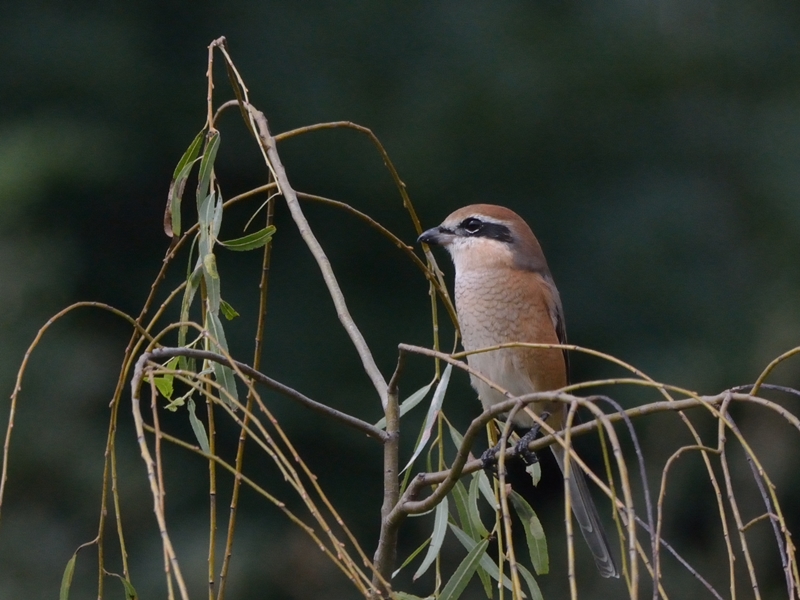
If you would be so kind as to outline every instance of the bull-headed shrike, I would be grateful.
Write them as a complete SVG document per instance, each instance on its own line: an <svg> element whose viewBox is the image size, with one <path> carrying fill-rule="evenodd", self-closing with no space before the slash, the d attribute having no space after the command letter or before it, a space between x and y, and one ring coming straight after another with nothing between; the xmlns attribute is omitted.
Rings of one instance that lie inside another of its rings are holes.
<svg viewBox="0 0 800 600"><path fill-rule="evenodd" d="M442 246L448 250L455 266L455 300L464 349L468 352L511 342L554 344L566 344L566 335L561 301L540 245L527 223L512 210L497 205L475 204L456 210L437 227L425 231L417 240L423 243ZM468 365L515 397L534 392L557 390L568 385L568 361L566 351L555 349L514 347L468 355ZM569 484L574 514L602 577L619 577L607 539L581 469L572 463ZM566 404L554 402L538 402L529 405L538 416L549 412L547 424L557 431L564 426ZM509 398L479 379L471 375L471 381L485 409ZM521 409L515 415L512 423L515 427L531 429L536 422ZM555 443L550 447L562 471L568 458L561 444Z"/></svg>

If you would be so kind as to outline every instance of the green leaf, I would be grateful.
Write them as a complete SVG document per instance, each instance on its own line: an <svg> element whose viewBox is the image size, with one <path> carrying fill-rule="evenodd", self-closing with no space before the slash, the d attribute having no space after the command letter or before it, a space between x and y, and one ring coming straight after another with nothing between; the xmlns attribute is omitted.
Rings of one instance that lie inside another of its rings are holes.
<svg viewBox="0 0 800 600"><path fill-rule="evenodd" d="M518 563L517 568L518 572L523 576L528 586L531 600L544 600L543 596L537 582L531 573L522 565Z"/></svg>
<svg viewBox="0 0 800 600"><path fill-rule="evenodd" d="M215 200L212 207L211 224L210 233L214 242L216 242L221 228L224 202L221 194L217 191L214 195Z"/></svg>
<svg viewBox="0 0 800 600"><path fill-rule="evenodd" d="M223 246L230 250L237 251L247 251L259 248L268 243L273 236L276 230L275 225L270 225L260 230L242 237L227 241L219 241Z"/></svg>
<svg viewBox="0 0 800 600"><path fill-rule="evenodd" d="M440 381L433 396L426 418L420 438L412 456L408 463L404 468L403 471L407 470L413 463L424 448L428 440L440 409L448 386L452 369L452 364L448 364L444 370Z"/></svg>
<svg viewBox="0 0 800 600"><path fill-rule="evenodd" d="M232 320L235 318L240 316L239 314L229 303L222 299L220 299L220 309L223 314L228 321Z"/></svg>
<svg viewBox="0 0 800 600"><path fill-rule="evenodd" d="M170 373L167 373L154 378L154 384L158 390L166 399L170 400L174 391L173 387L174 375ZM173 370L177 368L179 363L179 357L173 357L164 365L164 369Z"/></svg>
<svg viewBox="0 0 800 600"><path fill-rule="evenodd" d="M499 505L491 483L485 472L481 470L475 473L479 480L479 490L489 504L495 511Z"/></svg>
<svg viewBox="0 0 800 600"><path fill-rule="evenodd" d="M463 444L463 437L452 425L448 420L448 426L451 439L456 449L460 449Z"/></svg>
<svg viewBox="0 0 800 600"><path fill-rule="evenodd" d="M483 570L496 581L500 581L500 572L498 566L487 552L480 561L480 568ZM463 531L450 522L449 526L461 544L470 552L479 542L471 538ZM513 585L510 579L507 575L503 574L503 585L508 589L512 589Z"/></svg>
<svg viewBox="0 0 800 600"><path fill-rule="evenodd" d="M499 576L499 571L487 554L482 559L477 571L483 585L486 594L488 598L492 598L492 587L486 567L490 570L493 568L496 574L495 579ZM462 530L451 522L447 524L468 552L484 537L474 537L472 532L468 530ZM484 565L485 561L488 564Z"/></svg>
<svg viewBox="0 0 800 600"><path fill-rule="evenodd" d="M194 401L190 398L188 401L188 406L190 423L193 431L201 448L205 453L210 454L210 447L205 427L203 423L196 417L196 409Z"/></svg>
<svg viewBox="0 0 800 600"><path fill-rule="evenodd" d="M469 518L474 531L477 535L473 536L475 539L488 537L489 533L482 522L479 511L477 501L480 488L480 483L481 479L479 473L473 474L469 489L467 507ZM494 507L494 501L489 505Z"/></svg>
<svg viewBox="0 0 800 600"><path fill-rule="evenodd" d="M538 575L543 575L548 573L549 569L549 560L546 539L543 528L540 521L535 513L526 500L519 494L512 490L510 498L515 509L522 522L529 551L532 565Z"/></svg>
<svg viewBox="0 0 800 600"><path fill-rule="evenodd" d="M208 195L213 168L220 141L220 136L218 130L212 130L207 133L205 150L202 157L199 169L198 179L197 196L198 206Z"/></svg>
<svg viewBox="0 0 800 600"><path fill-rule="evenodd" d="M432 596L420 597L409 593L403 592L392 592L390 597L396 600L432 600L435 598Z"/></svg>
<svg viewBox="0 0 800 600"><path fill-rule="evenodd" d="M191 163L195 160L197 156L205 138L206 132L205 128L199 132L185 152L179 161L174 171L173 180L176 180L181 172Z"/></svg>
<svg viewBox="0 0 800 600"><path fill-rule="evenodd" d="M466 488L463 483L459 480L455 484L451 491L451 495L454 500L461 528L470 535L473 539L479 539L480 536L476 536L469 518L467 505L468 503L468 493Z"/></svg>
<svg viewBox="0 0 800 600"><path fill-rule="evenodd" d="M125 590L125 600L137 600L138 596L136 591L131 582L127 579L116 573L106 573L119 579L123 586Z"/></svg>
<svg viewBox="0 0 800 600"><path fill-rule="evenodd" d="M455 600L460 597L479 565L482 557L486 555L486 550L489 540L482 540L471 550L460 564L453 575L447 583L439 596L439 600Z"/></svg>
<svg viewBox="0 0 800 600"><path fill-rule="evenodd" d="M422 401L432 386L433 382L432 382L418 390L401 403L399 407L400 411L400 418ZM382 429L386 427L386 420L383 416L374 426Z"/></svg>
<svg viewBox="0 0 800 600"><path fill-rule="evenodd" d="M488 533L477 515L477 506L475 511L475 515L472 514L469 507L470 499L466 487L459 479L454 486L451 493L455 503L461 525L461 530L454 526L453 523L449 523L452 530L456 533L457 537L463 535L471 541L469 545L462 541L468 551L480 540L488 537ZM488 598L492 598L492 592L491 583L485 569L478 567L478 573Z"/></svg>
<svg viewBox="0 0 800 600"><path fill-rule="evenodd" d="M124 578L120 578L121 581L125 590L126 596L126 600L137 600L138 596L135 589L130 581Z"/></svg>
<svg viewBox="0 0 800 600"><path fill-rule="evenodd" d="M211 361L211 366L217 381L228 394L220 394L221 400L234 410L237 409L234 401L238 401L238 395L235 375L232 369L215 361ZM206 313L208 330L213 340L209 340L212 351L218 352L221 350L227 351L228 348L223 328L218 316L209 310Z"/></svg>
<svg viewBox="0 0 800 600"><path fill-rule="evenodd" d="M154 383L159 392L168 400L172 400L171 399L173 392L173 381L174 377L171 375L165 375L154 378Z"/></svg>
<svg viewBox="0 0 800 600"><path fill-rule="evenodd" d="M180 320L183 324L189 321L189 314L191 305L199 285L203 272L202 265L198 259L198 264L187 279L187 283L185 288L181 306ZM178 337L178 347L186 347L186 337L188 326L183 325L179 328ZM179 363L181 369L188 370L188 365L185 357L181 357Z"/></svg>
<svg viewBox="0 0 800 600"><path fill-rule="evenodd" d="M164 408L172 412L177 412L178 408L184 406L186 402L187 398L191 398L192 392L190 392L180 397L170 401Z"/></svg>
<svg viewBox="0 0 800 600"><path fill-rule="evenodd" d="M198 204L198 223L199 227L198 238L198 248L200 256L204 257L213 251L215 241L212 234L212 222L214 218L216 202L216 193L212 192Z"/></svg>
<svg viewBox="0 0 800 600"><path fill-rule="evenodd" d="M206 272L212 277L219 280L219 274L216 265L215 255L213 253L206 254L203 258L203 265Z"/></svg>
<svg viewBox="0 0 800 600"><path fill-rule="evenodd" d="M539 461L538 461L526 467L526 472L531 476L533 485L537 486L541 478L541 465Z"/></svg>
<svg viewBox="0 0 800 600"><path fill-rule="evenodd" d="M77 557L77 551L68 562L63 573L60 591L59 600L68 600L70 588L74 573Z"/></svg>
<svg viewBox="0 0 800 600"><path fill-rule="evenodd" d="M413 576L413 580L417 579L425 573L438 555L441 549L447 529L448 509L448 502L446 496L437 506L435 512L434 525L430 545L422 563Z"/></svg>
<svg viewBox="0 0 800 600"><path fill-rule="evenodd" d="M427 547L431 540L429 539L424 540L422 544L408 556L401 566L392 573L392 578L396 577L397 574L404 568L413 561L420 552Z"/></svg>
<svg viewBox="0 0 800 600"><path fill-rule="evenodd" d="M205 137L205 129L197 135L176 166L170 186L164 220L165 233L170 237L179 236L181 232L181 218L180 207L185 185Z"/></svg>
<svg viewBox="0 0 800 600"><path fill-rule="evenodd" d="M209 311L214 314L218 314L220 307L221 294L220 287L220 278L217 270L215 256L212 252L203 256L203 275L206 286L206 300Z"/></svg>

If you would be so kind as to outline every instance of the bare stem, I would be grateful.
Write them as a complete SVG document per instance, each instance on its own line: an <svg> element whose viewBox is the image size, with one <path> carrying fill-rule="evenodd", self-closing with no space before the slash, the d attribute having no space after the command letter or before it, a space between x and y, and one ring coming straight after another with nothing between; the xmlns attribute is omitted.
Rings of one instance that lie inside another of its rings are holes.
<svg viewBox="0 0 800 600"><path fill-rule="evenodd" d="M267 300L272 247L272 239L265 246L263 256L261 277L259 285L259 313L256 331L253 364L254 369L259 369L260 365L267 308ZM232 492L225 553L220 573L217 600L224 600L224 594L228 571L232 555L233 537L235 529L239 494L241 487L241 480L238 476L234 478ZM254 402L254 393L248 392L247 403L237 447L235 466L237 474L242 473L245 443L247 439L247 427ZM274 216L274 202L270 200L267 207L266 226L272 225ZM270 184L264 188L274 187L274 184Z"/></svg>
<svg viewBox="0 0 800 600"><path fill-rule="evenodd" d="M210 351L188 348L180 348L165 347L152 350L144 355L147 360L157 361L161 359L182 356L204 360L209 360L238 369L244 374L256 381L314 411L351 427L385 444L387 436L386 432L362 420L327 406L311 399L299 392L263 374L246 364L231 360L224 356Z"/></svg>
<svg viewBox="0 0 800 600"><path fill-rule="evenodd" d="M385 410L387 405L387 384L379 370L364 338L349 312L345 300L326 254L316 238L301 208L295 191L291 185L276 149L275 140L270 134L266 118L263 113L249 105L249 111L257 126L259 138L279 188L286 202L300 234L317 262L337 312L337 316L351 340L361 359L363 367L378 394Z"/></svg>

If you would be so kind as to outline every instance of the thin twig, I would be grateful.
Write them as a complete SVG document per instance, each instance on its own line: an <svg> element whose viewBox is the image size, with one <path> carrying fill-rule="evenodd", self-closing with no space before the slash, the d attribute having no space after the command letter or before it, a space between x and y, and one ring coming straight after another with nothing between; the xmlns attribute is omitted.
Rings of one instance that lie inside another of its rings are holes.
<svg viewBox="0 0 800 600"><path fill-rule="evenodd" d="M317 262L340 320L358 353L365 371L372 382L384 408L387 406L387 384L380 372L365 340L350 314L345 300L326 254L310 227L301 208L296 194L289 181L275 146L275 141L269 131L266 118L263 113L248 105L249 111L257 127L260 142L269 162L272 171L300 234Z"/></svg>
<svg viewBox="0 0 800 600"><path fill-rule="evenodd" d="M140 404L140 388L147 359L147 355L142 355L138 360L134 369L134 375L131 382L131 391L132 411L137 435L137 439L142 457L145 462L154 503L154 511L157 520L162 541L162 545L168 561L168 568L171 569L178 585L182 600L189 600L188 592L167 529L165 516L163 508L163 491L159 486L157 478L155 464L144 437L144 424L141 413Z"/></svg>
<svg viewBox="0 0 800 600"><path fill-rule="evenodd" d="M263 374L246 364L227 359L225 356L208 351L189 348L182 348L162 347L151 351L146 355L149 360L157 361L161 359L181 356L203 360L209 360L239 369L244 374L271 389L299 403L316 412L324 415L360 431L384 444L387 436L384 431L362 420L315 401L295 390Z"/></svg>
<svg viewBox="0 0 800 600"><path fill-rule="evenodd" d="M263 345L263 338L266 319L269 276L271 261L272 239L265 245L263 254L261 276L259 284L259 308L255 339L253 362L253 368L259 370ZM219 578L219 587L217 600L224 600L224 595L228 571L232 556L233 538L236 522L239 493L241 486L241 479L235 476L232 491L225 552ZM243 465L245 443L247 438L246 427L242 427L237 446L235 465L237 473L241 473ZM247 425L254 400L253 393L248 393L245 415L242 422ZM272 225L274 217L274 208L275 202L269 201L267 209L266 226ZM266 188L270 186L261 186Z"/></svg>
<svg viewBox="0 0 800 600"><path fill-rule="evenodd" d="M754 480L758 488L767 511L764 515L753 520L743 527L746 529L760 519L765 517L769 517L781 558L782 565L786 580L788 598L794 598L797 590L797 586L791 571L787 550L780 532L779 523L779 519L774 515L771 501L756 467L749 455L750 454L744 454L753 475ZM731 428L738 433L739 430L731 415L726 412L725 416L729 423ZM761 384L763 389L774 388L769 384ZM753 386L741 386L745 388L749 389ZM783 391L791 390L797 392L791 388L787 388Z"/></svg>

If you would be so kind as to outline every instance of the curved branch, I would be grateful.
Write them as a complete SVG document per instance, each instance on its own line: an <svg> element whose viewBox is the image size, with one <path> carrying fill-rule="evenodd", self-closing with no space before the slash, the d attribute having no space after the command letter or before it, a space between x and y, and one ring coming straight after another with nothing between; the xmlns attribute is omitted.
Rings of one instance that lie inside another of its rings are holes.
<svg viewBox="0 0 800 600"><path fill-rule="evenodd" d="M270 134L266 118L263 113L248 104L247 107L258 131L258 138L280 190L285 200L301 236L316 260L336 309L339 319L349 336L361 359L363 367L378 393L385 411L387 405L387 383L379 370L364 338L350 314L345 300L326 254L310 227L302 211L295 191L290 184L275 146L275 139Z"/></svg>
<svg viewBox="0 0 800 600"><path fill-rule="evenodd" d="M225 356L204 350L185 348L162 347L145 354L148 360L157 360L179 356L204 360L210 360L228 366L235 367L243 373L269 388L324 416L331 418L355 429L383 443L387 441L388 435L382 430L366 422L311 399L299 392L269 377L247 365L238 361L228 360Z"/></svg>

